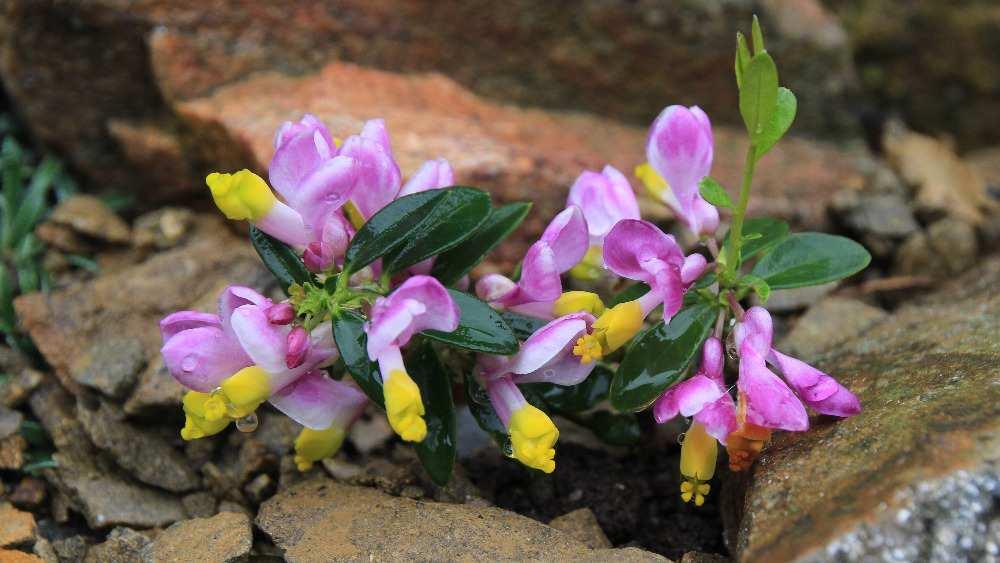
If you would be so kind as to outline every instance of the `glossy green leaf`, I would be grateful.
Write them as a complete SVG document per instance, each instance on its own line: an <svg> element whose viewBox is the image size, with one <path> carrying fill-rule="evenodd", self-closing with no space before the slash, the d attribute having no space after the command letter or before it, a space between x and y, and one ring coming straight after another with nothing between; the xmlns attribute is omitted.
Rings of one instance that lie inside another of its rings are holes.
<svg viewBox="0 0 1000 563"><path fill-rule="evenodd" d="M752 58L746 68L743 79L743 85L739 93L739 108L753 145L759 145L764 137L765 130L776 110L779 84L776 66L768 53L762 52Z"/></svg>
<svg viewBox="0 0 1000 563"><path fill-rule="evenodd" d="M429 190L398 198L373 215L355 234L345 254L345 268L353 272L367 265L402 244L411 233L413 228L426 218L431 209L444 194L445 190Z"/></svg>
<svg viewBox="0 0 1000 563"><path fill-rule="evenodd" d="M775 145L785 134L793 123L797 109L797 101L795 95L788 89L784 87L779 87L775 111L765 128L757 144L756 151L756 158L759 159Z"/></svg>
<svg viewBox="0 0 1000 563"><path fill-rule="evenodd" d="M788 237L789 229L788 224L780 220L764 217L746 218L742 229L744 241L741 248L742 264L760 254L765 253L779 244ZM728 243L730 234L727 230L724 240L723 248L720 252L720 256L726 256Z"/></svg>
<svg viewBox="0 0 1000 563"><path fill-rule="evenodd" d="M638 282L629 286L613 296L610 302L607 306L612 307L619 304L637 299L649 292L650 288L646 283Z"/></svg>
<svg viewBox="0 0 1000 563"><path fill-rule="evenodd" d="M525 340L535 332L546 324L545 320L527 316L508 311L501 312L501 317L507 324L515 335L517 339L521 341Z"/></svg>
<svg viewBox="0 0 1000 563"><path fill-rule="evenodd" d="M383 270L393 273L430 257L435 256L455 247L472 236L488 217L491 211L490 197L486 192L473 188L460 186L438 190L432 190L443 193L430 208L421 211L425 214L420 222L415 224L400 244L387 253L383 260Z"/></svg>
<svg viewBox="0 0 1000 563"><path fill-rule="evenodd" d="M512 449L508 433L505 426L492 406L485 388L472 374L466 374L464 379L467 402L470 412L480 428L486 432L497 444L504 453L509 455Z"/></svg>
<svg viewBox="0 0 1000 563"><path fill-rule="evenodd" d="M667 324L659 323L639 334L629 347L621 364L612 381L610 392L611 404L620 411L638 411L647 407L669 386L679 381L697 355L703 342L711 332L717 316L717 308L702 302L684 308Z"/></svg>
<svg viewBox="0 0 1000 563"><path fill-rule="evenodd" d="M522 388L529 388L540 396L547 405L560 412L571 413L584 411L592 408L608 397L613 371L606 366L598 365L586 379L577 385L569 386L564 386L546 383L525 384Z"/></svg>
<svg viewBox="0 0 1000 563"><path fill-rule="evenodd" d="M500 315L486 303L466 293L449 288L449 293L461 311L461 315L458 328L452 332L445 332L429 330L421 333L428 337L457 347L484 353L499 355L511 355L518 351L518 342L513 332Z"/></svg>
<svg viewBox="0 0 1000 563"><path fill-rule="evenodd" d="M265 265L277 279L283 290L287 291L292 284L302 284L314 280L313 276L306 267L298 255L292 248L251 225L250 230L250 241Z"/></svg>
<svg viewBox="0 0 1000 563"><path fill-rule="evenodd" d="M333 320L333 330L334 338L342 359L353 379L367 396L384 411L384 402L381 375L377 363L369 359L366 346L367 338L364 329L364 320L352 312L342 312L340 316Z"/></svg>
<svg viewBox="0 0 1000 563"><path fill-rule="evenodd" d="M427 425L427 434L423 441L413 445L421 462L433 481L440 486L446 486L452 474L456 453L456 421L452 396L452 376L440 361L430 343L425 340L407 359L407 371L419 388L425 409L425 421Z"/></svg>
<svg viewBox="0 0 1000 563"><path fill-rule="evenodd" d="M699 183L699 192L703 199L709 203L718 207L729 208L733 208L734 204L723 186L710 177L705 176Z"/></svg>
<svg viewBox="0 0 1000 563"><path fill-rule="evenodd" d="M491 251L522 223L531 207L531 203L513 203L492 210L487 218L472 235L457 246L438 256L430 273L445 285L452 285L458 281L483 259Z"/></svg>
<svg viewBox="0 0 1000 563"><path fill-rule="evenodd" d="M756 263L751 273L765 280L772 289L785 289L823 284L848 277L862 270L870 263L871 257L867 250L855 241L844 237L820 233L806 232L791 235L765 255Z"/></svg>
<svg viewBox="0 0 1000 563"><path fill-rule="evenodd" d="M764 304L769 298L771 291L769 284L763 279L753 275L746 275L740 280L740 284L753 290Z"/></svg>

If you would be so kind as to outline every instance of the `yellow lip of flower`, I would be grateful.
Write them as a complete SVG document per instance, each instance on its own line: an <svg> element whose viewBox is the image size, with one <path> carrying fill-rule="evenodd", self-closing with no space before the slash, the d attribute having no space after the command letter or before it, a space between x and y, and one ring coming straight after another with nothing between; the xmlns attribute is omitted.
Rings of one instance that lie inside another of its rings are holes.
<svg viewBox="0 0 1000 563"><path fill-rule="evenodd" d="M682 501L687 502L694 501L696 506L701 506L710 490L710 486L707 482L714 476L718 452L718 447L715 439L709 435L702 424L694 422L684 436L681 453L680 471L684 479L680 486Z"/></svg>
<svg viewBox="0 0 1000 563"><path fill-rule="evenodd" d="M340 448L346 435L345 430L335 425L323 430L304 428L294 442L295 452L294 460L298 469L303 472L309 470L315 462L335 455Z"/></svg>
<svg viewBox="0 0 1000 563"><path fill-rule="evenodd" d="M232 174L224 173L211 173L206 178L206 183L209 187L216 205L228 219L256 221L265 216L273 207L277 200L270 188L264 180L249 170L244 169Z"/></svg>
<svg viewBox="0 0 1000 563"><path fill-rule="evenodd" d="M263 369L257 366L250 366L225 379L221 382L220 387L208 396L203 405L204 416L206 420L213 421L242 418L254 412L270 395L269 375Z"/></svg>
<svg viewBox="0 0 1000 563"><path fill-rule="evenodd" d="M512 447L512 456L527 466L540 470L546 473L552 473L555 468L554 456L555 452L554 446L559 436L559 431L548 416L544 412L529 404L525 404L511 415L508 428Z"/></svg>
<svg viewBox="0 0 1000 563"><path fill-rule="evenodd" d="M413 442L420 442L426 437L427 429L426 423L423 418L425 411L421 396L420 389L405 371L397 369L391 371L388 379L384 381L383 392L387 415L390 425L403 440Z"/></svg>
<svg viewBox="0 0 1000 563"><path fill-rule="evenodd" d="M198 439L217 434L227 427L231 419L223 418L209 421L206 417L206 404L211 398L211 394L192 391L185 393L182 403L185 414L185 424L181 431L181 437L187 441Z"/></svg>
<svg viewBox="0 0 1000 563"><path fill-rule="evenodd" d="M665 179L647 162L636 167L634 171L635 176L642 182L650 196L657 200L662 200L665 192L669 189L669 185Z"/></svg>
<svg viewBox="0 0 1000 563"><path fill-rule="evenodd" d="M598 295L592 292L582 291L569 291L563 293L555 302L553 306L553 314L557 317L573 313L582 312L586 312L599 317L604 311L606 307Z"/></svg>
<svg viewBox="0 0 1000 563"><path fill-rule="evenodd" d="M643 308L638 299L632 301L621 303L604 312L593 325L593 332L583 336L578 340L573 350L574 354L581 357L581 362L586 363L610 354L625 344L641 330L644 318Z"/></svg>
<svg viewBox="0 0 1000 563"><path fill-rule="evenodd" d="M603 274L603 249L599 246L590 246L582 260L570 269L569 275L574 278L583 281L597 281Z"/></svg>

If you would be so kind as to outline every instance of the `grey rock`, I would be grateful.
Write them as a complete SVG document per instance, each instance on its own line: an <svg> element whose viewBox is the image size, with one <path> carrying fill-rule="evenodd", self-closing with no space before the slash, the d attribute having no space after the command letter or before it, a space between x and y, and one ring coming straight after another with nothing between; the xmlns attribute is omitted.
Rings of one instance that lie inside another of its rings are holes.
<svg viewBox="0 0 1000 563"><path fill-rule="evenodd" d="M0 404L12 408L17 407L24 403L30 395L32 391L41 384L45 376L40 372L30 368L24 368L17 371L0 385Z"/></svg>
<svg viewBox="0 0 1000 563"><path fill-rule="evenodd" d="M60 561L71 561L75 562L84 560L88 550L88 544L85 538L79 534L63 539L52 541L52 547Z"/></svg>
<svg viewBox="0 0 1000 563"><path fill-rule="evenodd" d="M53 211L49 218L50 222L69 227L79 233L95 239L116 243L124 243L130 240L130 230L127 224L97 197L83 194L74 195L60 203Z"/></svg>
<svg viewBox="0 0 1000 563"><path fill-rule="evenodd" d="M107 536L104 542L90 547L83 563L144 563L142 557L143 551L151 542L150 538L143 534L127 527L115 527Z"/></svg>
<svg viewBox="0 0 1000 563"><path fill-rule="evenodd" d="M907 202L902 195L894 194L880 194L860 197L856 205L846 211L843 218L846 224L852 229L859 233L891 238L902 238L918 230L919 226L914 215Z"/></svg>
<svg viewBox="0 0 1000 563"><path fill-rule="evenodd" d="M23 414L18 411L0 405L0 439L4 439L18 431L23 420Z"/></svg>
<svg viewBox="0 0 1000 563"><path fill-rule="evenodd" d="M939 257L947 275L955 275L963 272L975 264L978 254L978 246L974 227L968 223L955 218L944 218L931 225L927 230L927 234L931 248Z"/></svg>
<svg viewBox="0 0 1000 563"><path fill-rule="evenodd" d="M597 549L613 547L611 543L600 526L591 508L584 507L555 518L549 522L550 526L567 533L591 548Z"/></svg>
<svg viewBox="0 0 1000 563"><path fill-rule="evenodd" d="M863 333L863 332L889 315L884 310L854 299L835 297L827 297L809 308L795 323L793 327L781 341L778 347L785 353L811 361L819 354Z"/></svg>
<svg viewBox="0 0 1000 563"><path fill-rule="evenodd" d="M837 286L839 282L830 282L830 283L814 286L800 288L779 290L772 291L768 300L766 306L771 312L789 312L803 309L816 302L820 299L834 290ZM756 294L754 296L755 304L757 301Z"/></svg>
<svg viewBox="0 0 1000 563"><path fill-rule="evenodd" d="M180 244L191 231L194 221L194 214L190 209L175 207L167 207L138 216L135 221L132 234L132 245L141 248L153 248L161 250L171 248Z"/></svg>
<svg viewBox="0 0 1000 563"><path fill-rule="evenodd" d="M130 396L123 406L125 413L132 415L153 414L165 408L177 408L181 403L185 390L169 373L164 364L162 356L156 355L138 376L138 381Z"/></svg>
<svg viewBox="0 0 1000 563"><path fill-rule="evenodd" d="M139 373L146 364L146 355L141 341L134 337L122 336L98 340L71 365L70 374L78 383L97 389L109 397L122 398L134 385Z"/></svg>
<svg viewBox="0 0 1000 563"><path fill-rule="evenodd" d="M209 493L205 492L196 492L184 496L181 500L184 507L185 511L190 518L206 518L216 514L216 509L217 503L215 497Z"/></svg>
<svg viewBox="0 0 1000 563"><path fill-rule="evenodd" d="M122 420L123 414L115 407L103 401L91 406L87 405L88 401L79 400L77 409L78 419L94 445L109 454L117 464L129 472L138 480L174 492L185 492L196 488L200 485L198 477L183 454L175 449L159 434Z"/></svg>

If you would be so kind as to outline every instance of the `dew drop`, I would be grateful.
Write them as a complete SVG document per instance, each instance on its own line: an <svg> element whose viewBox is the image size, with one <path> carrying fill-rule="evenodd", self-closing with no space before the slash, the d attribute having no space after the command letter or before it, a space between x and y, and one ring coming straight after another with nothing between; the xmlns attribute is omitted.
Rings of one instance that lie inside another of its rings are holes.
<svg viewBox="0 0 1000 563"><path fill-rule="evenodd" d="M258 428L259 420L256 413L252 413L241 418L237 419L235 424L238 431L245 433L252 432Z"/></svg>
<svg viewBox="0 0 1000 563"><path fill-rule="evenodd" d="M198 364L198 361L195 355L191 354L184 357L181 362L181 369L186 372L190 372L194 371Z"/></svg>
<svg viewBox="0 0 1000 563"><path fill-rule="evenodd" d="M550 368L546 369L545 369L543 373L544 373L545 377L549 378L553 378L556 374L554 369Z"/></svg>
<svg viewBox="0 0 1000 563"><path fill-rule="evenodd" d="M683 445L684 440L686 435L686 433L679 433L676 438L676 440L679 445Z"/></svg>

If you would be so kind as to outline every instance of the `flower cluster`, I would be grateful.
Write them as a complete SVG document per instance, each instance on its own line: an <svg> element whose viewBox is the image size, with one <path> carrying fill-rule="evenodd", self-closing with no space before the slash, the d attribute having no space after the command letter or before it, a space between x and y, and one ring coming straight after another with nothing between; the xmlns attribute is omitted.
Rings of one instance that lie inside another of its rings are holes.
<svg viewBox="0 0 1000 563"><path fill-rule="evenodd" d="M765 308L740 304L754 294L763 303L773 289L811 285L849 276L867 265L867 253L852 241L816 233L789 235L787 224L767 219L744 220L754 166L787 129L795 113L794 95L779 86L755 20L753 54L740 36L736 65L741 104L751 141L738 205L710 175L714 149L711 120L699 107L669 106L653 121L645 148L647 162L634 171L651 195L671 208L679 223L703 242L700 250L686 254L674 237L642 218L629 178L612 166L582 172L570 187L566 204L527 250L514 277L491 273L469 284L471 269L523 219L528 207L517 204L493 208L486 193L455 184L454 172L444 159L429 160L403 183L384 121L372 120L342 143L313 115L280 126L266 180L249 171L210 174L206 181L217 206L230 219L250 221L256 249L284 286L289 298L276 302L244 286L225 289L216 315L183 310L161 321L165 365L188 391L184 399L186 441L219 433L235 420L239 429L252 428L255 410L266 401L304 426L295 443L295 459L301 470L334 453L370 400L384 409L390 425L403 441L422 444L418 452L435 481L447 482L455 452L453 378L436 355L446 345L468 359L447 364L472 366L465 378L470 411L513 459L542 472L554 472L558 430L547 410L606 431L595 411L634 423L632 413L649 407L660 424L679 416L692 419L681 444L682 500L701 505L710 489L720 444L726 447L732 471L747 470L775 430L804 431L810 425L806 406L820 414L846 417L861 411L858 399L828 374L772 348L772 320ZM719 249L720 208L731 210L731 226ZM684 377L700 352L700 363L692 376ZM727 381L727 355L735 364ZM619 414L601 410L608 401Z"/></svg>

